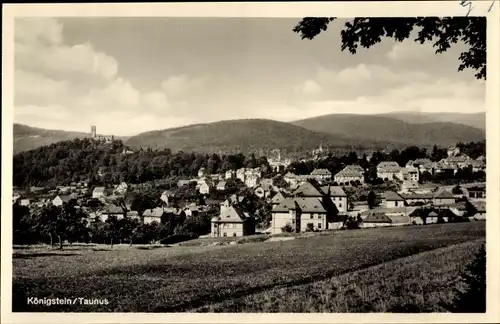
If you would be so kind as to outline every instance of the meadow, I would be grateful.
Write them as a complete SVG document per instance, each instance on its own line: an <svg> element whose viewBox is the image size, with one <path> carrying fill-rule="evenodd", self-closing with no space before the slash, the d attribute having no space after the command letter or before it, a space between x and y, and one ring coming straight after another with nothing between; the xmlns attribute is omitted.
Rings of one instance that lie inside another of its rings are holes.
<svg viewBox="0 0 500 324"><path fill-rule="evenodd" d="M107 312L111 311L132 312L236 311L286 311L325 311L375 311L383 308L395 311L400 307L407 308L419 301L372 302L390 294L390 289L404 289L417 291L438 285L427 277L437 273L437 282L451 287L457 271L471 256L479 241L485 238L485 222L462 223L346 231L334 231L327 234L279 242L264 242L219 246L129 247L99 248L74 245L59 252L43 247L15 248L13 258L13 311ZM27 304L27 297L72 298L76 297L108 299L109 305L60 305L44 306ZM282 306L279 301L295 295L296 303L304 302L301 306L291 301ZM315 308L310 306L315 297L323 301ZM388 286L384 288L375 286L385 279ZM419 288L417 282L428 281L428 286ZM354 297L356 293L368 295L362 298ZM442 252L445 247L452 249L450 253ZM449 262L441 262L440 259L451 258ZM341 309L334 304L348 305ZM269 302L257 303L257 299L265 300ZM357 301L349 304L348 297ZM394 286L402 280L401 288ZM367 308L363 303L376 305ZM255 302L255 306L243 305ZM424 273L417 269L428 269Z"/></svg>

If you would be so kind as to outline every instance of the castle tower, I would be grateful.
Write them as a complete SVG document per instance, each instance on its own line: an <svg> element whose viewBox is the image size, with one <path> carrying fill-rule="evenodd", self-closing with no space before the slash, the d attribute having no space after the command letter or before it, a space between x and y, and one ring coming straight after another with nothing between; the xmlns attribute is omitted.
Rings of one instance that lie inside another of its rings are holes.
<svg viewBox="0 0 500 324"><path fill-rule="evenodd" d="M96 138L97 136L96 131L96 127L97 126L93 125L91 127L91 136L92 138Z"/></svg>

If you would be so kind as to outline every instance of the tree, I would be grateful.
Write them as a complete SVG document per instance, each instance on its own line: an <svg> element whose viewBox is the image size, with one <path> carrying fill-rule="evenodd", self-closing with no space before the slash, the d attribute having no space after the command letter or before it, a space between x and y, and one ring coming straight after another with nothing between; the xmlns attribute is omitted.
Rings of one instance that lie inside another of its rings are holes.
<svg viewBox="0 0 500 324"><path fill-rule="evenodd" d="M354 55L360 45L365 48L369 48L381 41L383 37L393 38L399 42L409 38L411 33L415 29L419 29L415 41L421 44L432 41L437 53L443 53L460 40L469 46L467 51L461 53L459 57L460 62L458 72L470 67L478 72L474 75L478 79L486 79L486 17L446 17L442 18L432 17L382 18L356 18L345 23L345 27L341 32L342 51L347 50ZM322 32L327 30L328 24L337 18L308 18L303 19L294 27L293 31L300 34L302 39L312 39Z"/></svg>
<svg viewBox="0 0 500 324"><path fill-rule="evenodd" d="M454 312L467 313L484 313L486 310L486 250L483 244L480 250L476 257L466 268L460 275L461 282L465 285L465 290L457 290L457 296L454 301L453 310Z"/></svg>
<svg viewBox="0 0 500 324"><path fill-rule="evenodd" d="M367 200L369 208L372 209L376 206L376 198L377 200L376 194L372 191L370 191L367 197Z"/></svg>
<svg viewBox="0 0 500 324"><path fill-rule="evenodd" d="M458 195L463 194L463 192L460 186L457 184L454 188L453 186L452 192L454 195Z"/></svg>

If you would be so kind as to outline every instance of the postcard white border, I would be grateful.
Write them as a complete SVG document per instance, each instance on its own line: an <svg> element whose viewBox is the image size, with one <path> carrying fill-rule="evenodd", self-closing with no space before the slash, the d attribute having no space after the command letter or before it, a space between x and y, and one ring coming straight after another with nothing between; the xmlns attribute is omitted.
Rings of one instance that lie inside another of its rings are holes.
<svg viewBox="0 0 500 324"><path fill-rule="evenodd" d="M12 195L12 166L13 108L13 18L18 17L87 17L91 16L108 17L290 17L300 18L309 16L340 17L346 18L361 17L449 16L464 16L468 11L457 1L356 2L352 1L334 3L330 2L280 3L275 2L261 3L198 3L90 4L3 4L2 97L2 230L1 323L158 323L162 322L177 323L383 323L436 323L443 322L466 323L500 322L500 273L499 269L500 225L499 219L500 205L500 171L494 166L500 166L499 155L500 142L499 55L499 20L500 5L499 0L487 13L490 1L472 1L476 7L470 15L487 16L487 45L488 79L486 84L487 126L487 225L487 314L283 314L244 313L240 314L202 314L180 313L155 314L135 313L11 313L12 273L12 211L10 203Z"/></svg>

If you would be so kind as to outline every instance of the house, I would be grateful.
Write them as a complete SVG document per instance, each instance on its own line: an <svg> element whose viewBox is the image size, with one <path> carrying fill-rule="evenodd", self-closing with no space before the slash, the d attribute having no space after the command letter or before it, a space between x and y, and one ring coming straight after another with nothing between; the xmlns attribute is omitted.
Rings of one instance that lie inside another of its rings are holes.
<svg viewBox="0 0 500 324"><path fill-rule="evenodd" d="M200 194L209 194L210 192L210 184L206 181L202 182L201 182L198 188Z"/></svg>
<svg viewBox="0 0 500 324"><path fill-rule="evenodd" d="M410 217L403 215L389 215L383 212L371 212L368 216L364 218L361 227L364 228L380 227L391 226L401 226L410 224Z"/></svg>
<svg viewBox="0 0 500 324"><path fill-rule="evenodd" d="M114 216L118 218L119 219L123 218L125 214L123 209L121 207L114 204L109 204L105 206L104 207L100 212L101 216L100 217L102 222L105 222L109 217Z"/></svg>
<svg viewBox="0 0 500 324"><path fill-rule="evenodd" d="M403 168L402 169L401 167L400 172L397 176L400 180L405 181L417 182L418 184L419 178L419 172L418 168L411 166Z"/></svg>
<svg viewBox="0 0 500 324"><path fill-rule="evenodd" d="M478 160L470 160L469 162L469 166L471 166L473 172L485 171L486 169L486 165L484 161Z"/></svg>
<svg viewBox="0 0 500 324"><path fill-rule="evenodd" d="M259 176L255 174L251 174L247 176L244 182L247 187L252 188L256 186L257 186L259 180Z"/></svg>
<svg viewBox="0 0 500 324"><path fill-rule="evenodd" d="M476 213L473 217L474 220L485 220L486 218L486 204L485 202L475 201L476 202L472 202L472 203L476 209Z"/></svg>
<svg viewBox="0 0 500 324"><path fill-rule="evenodd" d="M386 181L388 180L391 181L398 177L399 173L400 175L401 168L397 162L391 161L382 161L384 162L380 162L377 166L377 177L382 179Z"/></svg>
<svg viewBox="0 0 500 324"><path fill-rule="evenodd" d="M405 205L405 199L395 192L391 191L388 191L383 194L383 200L385 204L385 207L388 208L401 207Z"/></svg>
<svg viewBox="0 0 500 324"><path fill-rule="evenodd" d="M31 200L27 198L24 198L19 200L19 205L24 206L29 206L31 202Z"/></svg>
<svg viewBox="0 0 500 324"><path fill-rule="evenodd" d="M178 180L177 184L177 188L178 186L179 188L190 184L192 181L193 180L188 180L184 179L182 180Z"/></svg>
<svg viewBox="0 0 500 324"><path fill-rule="evenodd" d="M142 218L142 222L146 224L152 223L152 222L156 221L157 223L161 223L161 218L164 213L164 209L161 207L157 207L157 208L145 210L143 213Z"/></svg>
<svg viewBox="0 0 500 324"><path fill-rule="evenodd" d="M441 189L434 193L433 201L434 205L446 205L453 204L457 201L456 200L455 196L450 192L445 189Z"/></svg>
<svg viewBox="0 0 500 324"><path fill-rule="evenodd" d="M335 205L340 213L346 213L348 210L348 202L347 195L341 186L322 186L321 188L324 193L329 197L330 197L332 201Z"/></svg>
<svg viewBox="0 0 500 324"><path fill-rule="evenodd" d="M280 191L274 195L271 200L271 204L273 205L277 205L278 204L283 200L286 198L286 194L284 192Z"/></svg>
<svg viewBox="0 0 500 324"><path fill-rule="evenodd" d="M105 196L105 187L95 187L93 191L92 192L92 198L101 198Z"/></svg>
<svg viewBox="0 0 500 324"><path fill-rule="evenodd" d="M485 186L482 186L479 185L470 187L466 188L463 188L466 190L468 198L473 200L482 199L486 199L486 190Z"/></svg>
<svg viewBox="0 0 500 324"><path fill-rule="evenodd" d="M225 172L225 179L227 180L235 177L235 173L234 170L229 170Z"/></svg>
<svg viewBox="0 0 500 324"><path fill-rule="evenodd" d="M169 204L169 198L174 197L175 195L175 193L173 191L169 190L165 190L162 194L160 198L161 202L162 200L164 204L168 206Z"/></svg>
<svg viewBox="0 0 500 324"><path fill-rule="evenodd" d="M447 153L448 157L451 157L456 156L460 154L460 148L455 146L454 147L450 147L447 149Z"/></svg>
<svg viewBox="0 0 500 324"><path fill-rule="evenodd" d="M240 179L243 182L245 182L245 168L241 168L236 171L236 178Z"/></svg>
<svg viewBox="0 0 500 324"><path fill-rule="evenodd" d="M227 190L226 189L226 181L219 181L216 187L216 190L221 191Z"/></svg>
<svg viewBox="0 0 500 324"><path fill-rule="evenodd" d="M206 169L203 167L201 167L198 172L198 178L201 178L205 176L206 174Z"/></svg>
<svg viewBox="0 0 500 324"><path fill-rule="evenodd" d="M58 195L52 200L52 204L55 206L61 206L64 204L68 203L72 198L70 195Z"/></svg>
<svg viewBox="0 0 500 324"><path fill-rule="evenodd" d="M319 187L317 187L310 182L305 182L296 189L290 197L286 197L274 203L272 211L272 218L270 232L274 234L281 233L286 225L291 227L293 231L298 232L309 230L324 230L329 228L339 222L338 217L339 211L329 196Z"/></svg>
<svg viewBox="0 0 500 324"><path fill-rule="evenodd" d="M315 169L311 172L310 177L310 178L314 178L316 180L320 182L322 181L329 180L332 178L332 175L330 171L326 169Z"/></svg>
<svg viewBox="0 0 500 324"><path fill-rule="evenodd" d="M128 188L128 187L127 183L123 182L121 182L116 188L115 190L120 194L123 194L127 192Z"/></svg>
<svg viewBox="0 0 500 324"><path fill-rule="evenodd" d="M255 234L255 221L253 217L239 205L233 205L226 201L221 207L220 213L218 216L214 216L211 220L211 237L237 237Z"/></svg>
<svg viewBox="0 0 500 324"><path fill-rule="evenodd" d="M342 184L348 184L352 181L359 181L359 183L363 184L364 182L364 170L358 165L348 165L334 176L334 181L338 183L339 185Z"/></svg>

